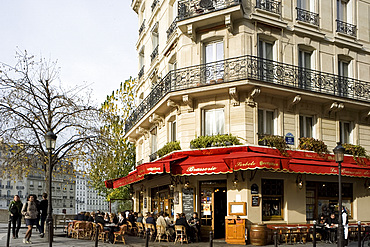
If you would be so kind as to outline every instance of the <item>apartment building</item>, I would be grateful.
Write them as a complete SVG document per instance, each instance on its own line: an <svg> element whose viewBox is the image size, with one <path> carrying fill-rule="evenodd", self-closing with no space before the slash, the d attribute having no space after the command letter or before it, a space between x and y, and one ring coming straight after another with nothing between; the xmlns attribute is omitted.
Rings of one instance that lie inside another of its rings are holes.
<svg viewBox="0 0 370 247"><path fill-rule="evenodd" d="M139 60L137 105L126 123L126 137L136 144L137 169L124 178L106 182L108 187L117 187L130 184L134 191L135 211L166 211L174 213L192 210L201 215L202 231L214 230L216 237L224 237L225 229L224 217L230 213L230 202L243 202L246 206L245 218L251 223L300 223L311 222L328 209L338 211L338 170L332 156L328 155L324 158L314 152L298 151L300 137L310 137L323 141L331 152L338 142L359 145L370 151L370 51L369 0L239 0L132 0L131 7L137 13L139 21L138 40L136 44ZM370 201L369 178L369 162L365 160L361 168L352 157L346 156L346 171L352 171L343 175L344 204L350 212L350 220L370 221L366 211ZM191 150L190 142L200 136L210 136L218 134L231 134L238 137L243 145L239 147L211 148ZM288 162L281 158L274 148L266 148L261 140L266 135L284 136L292 151ZM157 151L170 141L179 141L182 150L158 160Z"/></svg>

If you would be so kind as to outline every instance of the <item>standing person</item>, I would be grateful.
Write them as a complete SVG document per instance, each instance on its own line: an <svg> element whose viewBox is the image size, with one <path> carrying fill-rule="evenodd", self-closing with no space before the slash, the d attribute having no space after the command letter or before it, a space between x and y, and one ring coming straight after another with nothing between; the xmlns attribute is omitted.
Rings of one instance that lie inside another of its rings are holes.
<svg viewBox="0 0 370 247"><path fill-rule="evenodd" d="M41 214L41 218L40 216L41 221L40 226L40 237L44 237L45 222L47 217L48 205L47 193L43 193L41 203L40 201L39 207Z"/></svg>
<svg viewBox="0 0 370 247"><path fill-rule="evenodd" d="M348 244L348 214L345 207L343 205L342 210L342 224L344 227L344 245L347 246Z"/></svg>
<svg viewBox="0 0 370 247"><path fill-rule="evenodd" d="M12 226L13 239L19 238L18 237L18 235L21 224L21 220L22 216L21 212L23 204L22 203L19 196L15 194L14 199L11 203L10 202L9 209L10 215L13 227Z"/></svg>
<svg viewBox="0 0 370 247"><path fill-rule="evenodd" d="M23 214L25 218L26 224L28 228L24 238L23 243L31 244L30 238L32 234L32 229L33 225L36 225L37 221L38 213L37 206L34 195L30 195L27 199L27 202L23 205L22 210L22 214Z"/></svg>
<svg viewBox="0 0 370 247"><path fill-rule="evenodd" d="M36 228L39 232L40 233L40 237L42 237L41 234L41 227L39 223L40 223L40 202L37 198L37 195L36 194L32 194L29 196L33 196L35 200L34 200L36 204L37 208L37 213L38 211L36 223L35 224Z"/></svg>

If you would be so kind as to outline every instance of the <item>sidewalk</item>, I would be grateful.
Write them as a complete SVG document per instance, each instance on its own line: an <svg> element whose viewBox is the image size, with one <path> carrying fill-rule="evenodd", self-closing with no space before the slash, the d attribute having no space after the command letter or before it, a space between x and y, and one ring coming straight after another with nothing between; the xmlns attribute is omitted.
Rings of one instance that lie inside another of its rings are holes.
<svg viewBox="0 0 370 247"><path fill-rule="evenodd" d="M63 228L58 228L55 232L53 246L58 247L95 247L95 242L90 240L80 240L64 237ZM40 238L34 228L33 233L31 238L32 244L23 244L23 238L26 231L25 227L22 227L19 234L20 238L18 239L10 239L10 246L15 247L23 247L30 246L45 247L49 246L46 238ZM133 236L126 236L126 245L119 243L115 244L103 243L99 240L98 246L102 246L104 247L123 246L140 247L145 246L145 239ZM6 246L7 234L7 224L0 224L0 246ZM222 239L216 239L213 243L213 247L221 247L225 246L230 247L240 247L246 245L234 245L228 244ZM157 247L161 247L174 246L174 242L163 242L159 243L150 241L149 246ZM192 247L209 247L211 243L207 242L202 242L198 243L183 244ZM284 245L279 245L279 247L286 247L299 246L312 247L312 242L305 244ZM317 247L336 247L336 244L327 244L323 242L317 242ZM357 242L350 242L348 246L351 247L357 247ZM267 247L273 247L273 245L267 245ZM251 247L253 245L247 245Z"/></svg>

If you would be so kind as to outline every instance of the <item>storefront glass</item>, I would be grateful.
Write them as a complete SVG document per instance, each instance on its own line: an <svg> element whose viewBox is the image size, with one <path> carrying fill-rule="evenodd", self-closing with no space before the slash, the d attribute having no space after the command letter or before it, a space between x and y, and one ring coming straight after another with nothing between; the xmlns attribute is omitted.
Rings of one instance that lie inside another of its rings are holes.
<svg viewBox="0 0 370 247"><path fill-rule="evenodd" d="M283 180L271 179L262 179L262 212L263 220L267 221L268 220L272 220L283 219L283 211L282 207L284 187L283 188L284 183Z"/></svg>
<svg viewBox="0 0 370 247"><path fill-rule="evenodd" d="M151 212L155 214L162 211L167 212L172 218L174 209L173 198L173 191L171 191L167 185L166 186L162 186L153 188L151 190Z"/></svg>

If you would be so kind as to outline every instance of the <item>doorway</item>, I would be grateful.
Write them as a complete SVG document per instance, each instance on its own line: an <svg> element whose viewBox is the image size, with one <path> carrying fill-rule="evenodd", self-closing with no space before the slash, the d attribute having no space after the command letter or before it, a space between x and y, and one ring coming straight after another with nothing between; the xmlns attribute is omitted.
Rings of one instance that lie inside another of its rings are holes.
<svg viewBox="0 0 370 247"><path fill-rule="evenodd" d="M209 238L209 232L213 231L215 239L225 238L225 217L227 214L227 195L226 180L219 180L217 181L204 181L200 182L200 212L201 224L201 232L202 238Z"/></svg>

